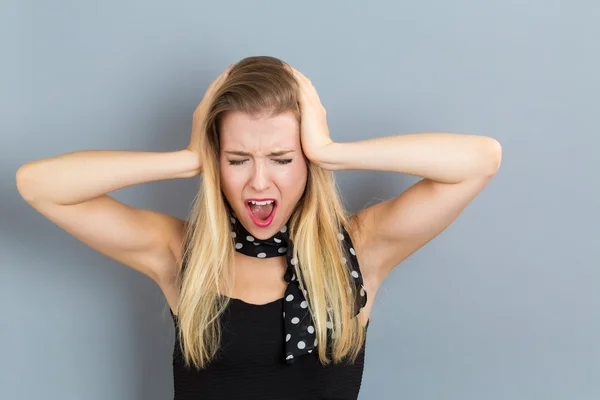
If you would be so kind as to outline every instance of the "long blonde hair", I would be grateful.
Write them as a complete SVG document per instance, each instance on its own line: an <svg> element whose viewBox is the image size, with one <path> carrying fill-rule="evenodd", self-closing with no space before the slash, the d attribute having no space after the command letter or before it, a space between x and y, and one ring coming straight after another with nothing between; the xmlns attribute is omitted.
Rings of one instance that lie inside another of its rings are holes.
<svg viewBox="0 0 600 400"><path fill-rule="evenodd" d="M276 115L291 110L300 122L297 81L278 58L263 56L245 58L236 64L213 98L200 137L200 153L203 167L201 189L195 199L186 230L182 261L177 277L179 296L177 321L179 340L186 365L202 368L215 356L220 346L221 333L220 318L230 299L218 296L232 288L234 272L234 244L224 196L220 188L219 157L219 122L225 112L235 110L254 115ZM349 270L342 259L350 257L338 237L341 225L351 234L349 227L349 215L343 205L332 172L309 163L306 189L287 223L291 241L294 245L294 256L299 262L298 278L301 286L311 300L309 307L315 326L319 360L324 364L330 364L329 354L334 363L355 361L365 341L365 328L353 314L356 291ZM334 327L328 344L326 320L332 321Z"/></svg>

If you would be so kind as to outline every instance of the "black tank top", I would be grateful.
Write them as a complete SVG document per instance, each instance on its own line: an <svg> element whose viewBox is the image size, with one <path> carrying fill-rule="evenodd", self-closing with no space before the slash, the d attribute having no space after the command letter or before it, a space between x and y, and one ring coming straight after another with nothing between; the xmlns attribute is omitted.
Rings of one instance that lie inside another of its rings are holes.
<svg viewBox="0 0 600 400"><path fill-rule="evenodd" d="M226 311L221 317L222 331L221 346L216 358L211 361L205 369L185 368L177 334L173 354L174 400L238 400L306 400L329 399L344 400L357 399L362 380L364 364L365 348L364 344L355 364L331 364L324 366L320 363L316 352L302 356L292 365L285 364L284 349L283 303L281 299L262 305L249 304L239 299L231 299ZM177 330L177 317L171 312Z"/></svg>

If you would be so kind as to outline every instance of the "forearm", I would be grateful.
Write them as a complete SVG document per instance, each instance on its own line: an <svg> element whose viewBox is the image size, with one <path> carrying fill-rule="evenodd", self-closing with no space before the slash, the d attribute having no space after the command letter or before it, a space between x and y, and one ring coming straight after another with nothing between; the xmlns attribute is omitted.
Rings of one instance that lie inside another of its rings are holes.
<svg viewBox="0 0 600 400"><path fill-rule="evenodd" d="M357 142L339 143L333 143L329 145L320 158L324 167L333 170L347 169L360 170L374 170L394 172L418 176L445 183L456 183L472 177L494 174L499 167L501 155L500 144L494 139L489 137L473 135L444 133L420 133L376 138Z"/></svg>
<svg viewBox="0 0 600 400"><path fill-rule="evenodd" d="M47 201L63 205L76 204L119 189L133 185L152 181L195 176L200 172L200 164L196 153L189 150L169 152L146 152L99 150L89 150L69 153L30 162L22 166L17 172L17 188L27 202Z"/></svg>

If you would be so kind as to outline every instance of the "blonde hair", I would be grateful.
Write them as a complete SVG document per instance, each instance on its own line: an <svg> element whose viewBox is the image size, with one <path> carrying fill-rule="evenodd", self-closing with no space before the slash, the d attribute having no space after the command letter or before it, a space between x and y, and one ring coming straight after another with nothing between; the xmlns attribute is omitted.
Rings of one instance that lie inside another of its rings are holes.
<svg viewBox="0 0 600 400"><path fill-rule="evenodd" d="M220 346L221 333L220 318L230 299L218 295L228 293L233 284L234 268L234 241L224 196L220 188L219 157L219 121L225 112L235 110L254 115L277 115L291 110L300 122L297 94L299 89L296 81L280 59L264 56L246 58L238 62L215 94L200 136L200 154L203 165L201 189L195 199L187 226L182 260L177 278L177 285L180 290L177 317L179 341L186 366L204 367L216 354ZM338 235L342 226L350 233L348 213L342 204L332 172L309 163L306 188L287 224L291 241L294 245L294 256L299 262L298 278L301 286L311 300L309 306L316 332L318 356L322 364L330 364L329 353L335 364L345 359L353 364L365 341L365 328L353 314L356 292L349 270L342 259L350 259ZM334 329L328 342L326 320L333 322Z"/></svg>

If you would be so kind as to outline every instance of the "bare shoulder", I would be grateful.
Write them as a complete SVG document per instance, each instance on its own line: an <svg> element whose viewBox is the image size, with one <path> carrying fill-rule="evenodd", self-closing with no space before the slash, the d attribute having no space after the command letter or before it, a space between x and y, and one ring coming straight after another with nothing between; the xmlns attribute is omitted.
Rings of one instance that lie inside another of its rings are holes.
<svg viewBox="0 0 600 400"><path fill-rule="evenodd" d="M424 178L411 186L395 197L378 203L360 211L351 217L353 238L361 267L373 286L378 288L389 272L429 242L455 221L468 205L493 178L494 173L486 173L455 183L443 183Z"/></svg>
<svg viewBox="0 0 600 400"><path fill-rule="evenodd" d="M180 247L187 222L174 216L148 209L133 207L105 194L77 204L63 205L36 199L31 199L25 195L25 199L34 209L75 238L100 253L151 278L160 285L177 271L181 251Z"/></svg>

